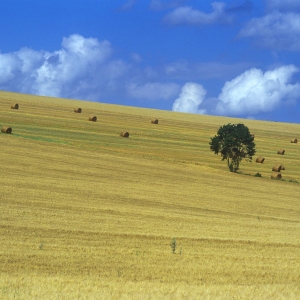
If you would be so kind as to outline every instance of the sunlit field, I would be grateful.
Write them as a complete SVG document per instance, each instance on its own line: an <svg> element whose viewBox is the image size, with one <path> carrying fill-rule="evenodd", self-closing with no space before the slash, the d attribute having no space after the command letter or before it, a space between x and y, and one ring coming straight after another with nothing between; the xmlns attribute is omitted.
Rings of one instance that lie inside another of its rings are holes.
<svg viewBox="0 0 300 300"><path fill-rule="evenodd" d="M0 299L209 299L300 299L300 143L291 143L292 138L300 139L300 124L292 124L186 114L97 103L0 92L0 127L11 126L12 134L0 133L0 147L1 151L0 220ZM220 126L229 123L244 123L255 136L257 153L251 162L242 161L239 174L230 173L226 164L209 149L210 138L216 134ZM282 180L271 180L273 164L283 164ZM254 162L258 155L266 159L262 164ZM170 244L176 237L176 248L173 254ZM120 137L121 131L129 131L129 138ZM19 109L10 109L13 103L19 103ZM88 121L90 116L97 116L97 122ZM285 155L277 154L278 149L285 149ZM76 107L82 108L82 113L74 113ZM151 124L152 119L159 119L159 124Z"/></svg>

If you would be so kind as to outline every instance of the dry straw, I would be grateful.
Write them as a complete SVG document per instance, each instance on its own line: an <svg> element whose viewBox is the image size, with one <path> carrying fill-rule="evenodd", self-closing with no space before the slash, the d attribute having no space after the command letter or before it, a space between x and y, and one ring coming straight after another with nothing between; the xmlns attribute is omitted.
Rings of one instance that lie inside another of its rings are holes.
<svg viewBox="0 0 300 300"><path fill-rule="evenodd" d="M291 140L291 143L297 143L299 141L295 138Z"/></svg>
<svg viewBox="0 0 300 300"><path fill-rule="evenodd" d="M285 151L286 150L280 149L279 149L277 153L277 154L284 155Z"/></svg>
<svg viewBox="0 0 300 300"><path fill-rule="evenodd" d="M90 116L89 119L89 121L96 122L97 121L97 117L95 116Z"/></svg>
<svg viewBox="0 0 300 300"><path fill-rule="evenodd" d="M15 103L16 104L11 105L11 109L19 109L19 104Z"/></svg>
<svg viewBox="0 0 300 300"><path fill-rule="evenodd" d="M272 167L272 171L276 172L280 172L282 169L282 165L280 164L276 164L278 165L275 165Z"/></svg>
<svg viewBox="0 0 300 300"><path fill-rule="evenodd" d="M271 178L273 179L277 179L278 180L282 178L282 177L281 173L272 173Z"/></svg>
<svg viewBox="0 0 300 300"><path fill-rule="evenodd" d="M3 126L1 130L2 134L3 133L11 134L12 132L12 128L7 126Z"/></svg>
<svg viewBox="0 0 300 300"><path fill-rule="evenodd" d="M265 159L264 157L260 156L258 158L257 156L256 163L263 163Z"/></svg>
<svg viewBox="0 0 300 300"><path fill-rule="evenodd" d="M75 108L74 111L76 113L82 113L82 109L80 108Z"/></svg>
<svg viewBox="0 0 300 300"><path fill-rule="evenodd" d="M152 120L151 123L154 124L158 124L158 119L154 119L156 120Z"/></svg>
<svg viewBox="0 0 300 300"><path fill-rule="evenodd" d="M119 136L128 138L129 136L129 132L125 131L124 131L119 134L121 135Z"/></svg>

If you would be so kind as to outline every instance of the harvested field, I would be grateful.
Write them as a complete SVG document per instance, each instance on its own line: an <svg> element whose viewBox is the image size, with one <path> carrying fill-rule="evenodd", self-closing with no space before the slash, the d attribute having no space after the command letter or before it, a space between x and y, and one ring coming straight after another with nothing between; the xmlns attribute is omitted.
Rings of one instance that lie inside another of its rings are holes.
<svg viewBox="0 0 300 300"><path fill-rule="evenodd" d="M1 126L8 124L15 130L13 135L0 134L1 155L0 222L0 299L243 299L298 299L300 276L300 206L298 196L300 192L300 149L285 139L292 132L299 132L300 125L199 115L193 115L96 103L9 93L0 91L0 114ZM242 122L254 132L257 151L266 157L265 164L241 161L239 174L229 172L226 163L208 149L210 137L214 136L221 125ZM84 107L85 114L102 116L95 125L73 113L67 113L71 107ZM270 180L272 165L277 162L287 168L282 180ZM132 139L115 138L121 127L129 131ZM17 114L9 109L11 102L22 103L22 108ZM149 126L154 113L160 121L160 126ZM275 151L284 145L287 155L279 156ZM177 248L174 255L169 244L176 237ZM259 172L262 177L254 177Z"/></svg>

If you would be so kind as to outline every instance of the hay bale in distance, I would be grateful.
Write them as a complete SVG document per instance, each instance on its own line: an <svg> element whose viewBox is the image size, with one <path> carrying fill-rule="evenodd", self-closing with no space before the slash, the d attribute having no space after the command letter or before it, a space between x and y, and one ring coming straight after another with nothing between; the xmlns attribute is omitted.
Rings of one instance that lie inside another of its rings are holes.
<svg viewBox="0 0 300 300"><path fill-rule="evenodd" d="M97 121L97 117L95 116L90 116L89 119L89 121L96 122Z"/></svg>
<svg viewBox="0 0 300 300"><path fill-rule="evenodd" d="M285 168L281 163L280 168L281 166L281 170L285 170Z"/></svg>
<svg viewBox="0 0 300 300"><path fill-rule="evenodd" d="M258 158L257 156L256 163L263 163L265 159L264 157L260 156Z"/></svg>
<svg viewBox="0 0 300 300"><path fill-rule="evenodd" d="M128 138L129 136L129 132L125 131L124 131L119 134L121 135L119 136Z"/></svg>
<svg viewBox="0 0 300 300"><path fill-rule="evenodd" d="M11 134L12 132L12 128L8 126L3 126L1 130L2 134L3 133Z"/></svg>
<svg viewBox="0 0 300 300"><path fill-rule="evenodd" d="M274 172L273 174L272 172L271 179L275 179L278 180L282 178L282 177L281 173L278 173Z"/></svg>
<svg viewBox="0 0 300 300"><path fill-rule="evenodd" d="M277 154L284 155L285 151L286 150L280 149L279 149L277 153Z"/></svg>
<svg viewBox="0 0 300 300"><path fill-rule="evenodd" d="M274 165L272 168L272 171L275 172L280 172L282 169L282 165L280 164L276 164L278 165Z"/></svg>
<svg viewBox="0 0 300 300"><path fill-rule="evenodd" d="M297 143L298 141L296 138L294 139L293 140L292 138L291 143Z"/></svg>
<svg viewBox="0 0 300 300"><path fill-rule="evenodd" d="M19 109L19 105L20 104L16 103L12 105L11 104L11 109Z"/></svg>
<svg viewBox="0 0 300 300"><path fill-rule="evenodd" d="M151 123L154 124L158 124L158 119L154 119L156 120L152 120Z"/></svg>
<svg viewBox="0 0 300 300"><path fill-rule="evenodd" d="M80 108L75 108L74 111L76 113L82 113L82 109Z"/></svg>

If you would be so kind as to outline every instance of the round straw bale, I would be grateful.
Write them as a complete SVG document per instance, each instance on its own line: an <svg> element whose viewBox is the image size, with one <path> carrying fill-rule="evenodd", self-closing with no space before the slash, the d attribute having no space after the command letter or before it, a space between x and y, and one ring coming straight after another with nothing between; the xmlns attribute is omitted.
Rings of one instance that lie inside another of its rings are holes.
<svg viewBox="0 0 300 300"><path fill-rule="evenodd" d="M277 154L284 155L285 151L286 150L280 149L279 149L277 153Z"/></svg>
<svg viewBox="0 0 300 300"><path fill-rule="evenodd" d="M11 134L12 132L12 128L8 126L3 126L1 130L2 134L3 133Z"/></svg>
<svg viewBox="0 0 300 300"><path fill-rule="evenodd" d="M272 168L272 171L276 172L280 172L281 170L282 165L278 164L276 166L275 164Z"/></svg>
<svg viewBox="0 0 300 300"><path fill-rule="evenodd" d="M124 131L119 134L121 135L119 136L128 138L129 136L129 132L125 131Z"/></svg>
<svg viewBox="0 0 300 300"><path fill-rule="evenodd" d="M90 116L89 119L89 121L96 122L97 121L97 117L95 116Z"/></svg>
<svg viewBox="0 0 300 300"><path fill-rule="evenodd" d="M280 168L281 166L281 170L285 170L285 168L281 163Z"/></svg>
<svg viewBox="0 0 300 300"><path fill-rule="evenodd" d="M75 108L74 111L76 113L81 113L82 111L82 109L80 108Z"/></svg>
<svg viewBox="0 0 300 300"><path fill-rule="evenodd" d="M264 157L260 156L258 158L257 156L256 163L263 163L265 159Z"/></svg>
<svg viewBox="0 0 300 300"><path fill-rule="evenodd" d="M152 120L151 123L154 124L158 124L158 119L154 119L156 120Z"/></svg>
<svg viewBox="0 0 300 300"><path fill-rule="evenodd" d="M278 173L274 172L273 174L272 172L271 178L273 179L277 179L278 180L282 178L282 177L281 173Z"/></svg>
<svg viewBox="0 0 300 300"><path fill-rule="evenodd" d="M299 141L295 138L291 140L291 143L297 143Z"/></svg>
<svg viewBox="0 0 300 300"><path fill-rule="evenodd" d="M11 105L11 109L19 109L19 104L15 103L16 104Z"/></svg>

